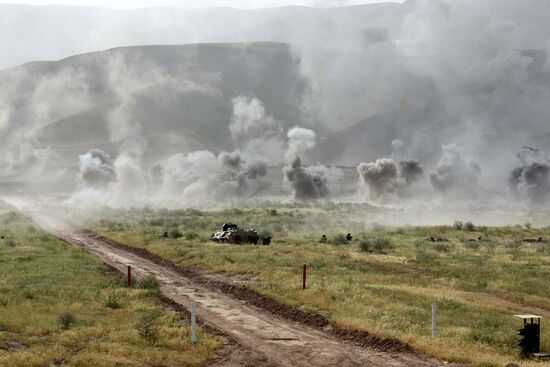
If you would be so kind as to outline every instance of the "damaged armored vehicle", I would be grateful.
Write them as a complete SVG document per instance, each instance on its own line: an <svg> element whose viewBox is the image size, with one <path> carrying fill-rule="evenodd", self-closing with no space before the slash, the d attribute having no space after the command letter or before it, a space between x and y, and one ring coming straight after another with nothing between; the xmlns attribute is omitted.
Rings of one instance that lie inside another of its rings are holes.
<svg viewBox="0 0 550 367"><path fill-rule="evenodd" d="M212 234L210 239L215 242L224 243L243 244L250 243L256 245L259 240L259 236L255 229L244 230L239 228L238 225L231 223L225 223L222 227L222 231Z"/></svg>

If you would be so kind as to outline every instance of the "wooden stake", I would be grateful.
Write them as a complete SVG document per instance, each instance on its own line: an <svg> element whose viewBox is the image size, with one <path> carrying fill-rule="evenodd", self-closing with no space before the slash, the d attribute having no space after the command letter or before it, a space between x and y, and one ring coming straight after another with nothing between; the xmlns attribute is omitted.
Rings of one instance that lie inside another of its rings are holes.
<svg viewBox="0 0 550 367"><path fill-rule="evenodd" d="M127 268L127 275L128 287L131 288L132 286L132 268L133 267L129 266Z"/></svg>
<svg viewBox="0 0 550 367"><path fill-rule="evenodd" d="M307 266L305 263L303 266L303 290L307 289L306 288L307 272Z"/></svg>

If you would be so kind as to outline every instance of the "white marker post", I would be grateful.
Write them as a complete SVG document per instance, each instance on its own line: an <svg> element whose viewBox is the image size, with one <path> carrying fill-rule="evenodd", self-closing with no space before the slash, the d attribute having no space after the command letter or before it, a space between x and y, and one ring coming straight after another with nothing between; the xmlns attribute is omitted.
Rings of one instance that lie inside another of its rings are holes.
<svg viewBox="0 0 550 367"><path fill-rule="evenodd" d="M437 325L436 324L436 317L437 307L435 303L433 303L432 306L432 338L436 338L437 333L436 330Z"/></svg>
<svg viewBox="0 0 550 367"><path fill-rule="evenodd" d="M196 307L195 303L192 303L191 312L191 341L193 345L195 344L197 340L196 331Z"/></svg>

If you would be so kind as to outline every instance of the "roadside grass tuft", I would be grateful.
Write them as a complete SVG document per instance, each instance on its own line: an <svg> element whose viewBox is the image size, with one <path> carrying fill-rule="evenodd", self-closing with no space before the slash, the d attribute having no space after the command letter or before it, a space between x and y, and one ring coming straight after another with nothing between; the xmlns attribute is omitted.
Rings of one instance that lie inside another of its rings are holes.
<svg viewBox="0 0 550 367"><path fill-rule="evenodd" d="M147 275L137 280L136 288L148 290L153 293L158 293L160 288L160 286L158 282L154 276L150 275Z"/></svg>

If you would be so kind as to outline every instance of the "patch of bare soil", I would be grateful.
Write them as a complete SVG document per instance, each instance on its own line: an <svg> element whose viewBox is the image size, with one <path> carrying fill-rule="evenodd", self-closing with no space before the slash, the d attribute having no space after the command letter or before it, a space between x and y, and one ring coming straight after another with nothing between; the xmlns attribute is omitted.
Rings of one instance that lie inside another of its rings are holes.
<svg viewBox="0 0 550 367"><path fill-rule="evenodd" d="M205 286L212 290L221 291L232 296L278 316L313 327L317 328L330 333L346 341L352 342L357 345L377 349L381 351L388 352L415 353L412 347L396 339L380 338L365 331L341 327L330 323L324 316L317 314L312 314L288 305L282 304L275 300L264 296L246 287L211 279L204 277L194 270L186 269L175 264L157 255L151 253L145 249L132 247L90 232L86 232L88 236L110 244L110 245L138 255L155 263L169 268L201 285Z"/></svg>

